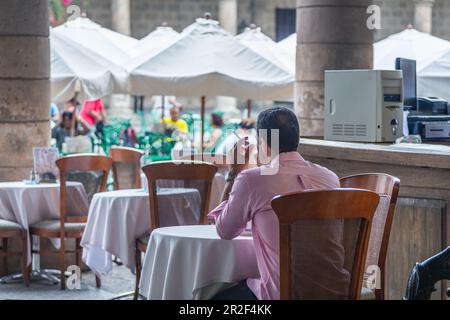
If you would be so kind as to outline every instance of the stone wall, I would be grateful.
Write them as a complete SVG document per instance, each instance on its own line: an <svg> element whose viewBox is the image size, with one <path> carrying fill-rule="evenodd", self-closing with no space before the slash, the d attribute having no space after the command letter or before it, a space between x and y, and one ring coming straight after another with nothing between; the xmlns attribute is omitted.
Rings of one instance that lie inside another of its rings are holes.
<svg viewBox="0 0 450 320"><path fill-rule="evenodd" d="M207 11L212 13L213 17L217 19L219 0L131 0L131 25L132 35L137 38L142 38L163 22L166 21L177 30L181 30ZM275 8L295 8L297 0L238 0L238 21L241 28L245 24L255 23L262 27L263 31L271 37L275 37L275 29L276 21ZM375 4L380 5L382 12L382 30L375 33L375 41L380 40L393 33L401 31L409 24L414 22L414 0L374 0ZM106 27L110 28L112 23L111 18L111 0L77 0L73 2L85 8L90 18ZM450 23L447 18L450 14L450 0L436 0L433 10L433 34L440 37L450 40ZM252 14L252 2L254 5Z"/></svg>
<svg viewBox="0 0 450 320"><path fill-rule="evenodd" d="M203 16L205 12L210 12L215 20L218 15L218 0L185 0L181 1L177 0L131 0L131 15L132 35L137 38L142 38L155 29L159 25L165 21L176 30L180 31L193 22L197 18Z"/></svg>
<svg viewBox="0 0 450 320"><path fill-rule="evenodd" d="M408 24L414 24L414 0L374 0L374 3L381 7L381 18L382 30L375 33L375 41L382 39L393 33L399 32L405 29ZM433 17L432 34L445 39L450 40L450 22L448 18L450 15L450 0L436 0L433 9Z"/></svg>
<svg viewBox="0 0 450 320"><path fill-rule="evenodd" d="M432 33L437 36L445 39L450 40L450 22L448 18L450 15L450 0L436 0L433 10L433 29Z"/></svg>
<svg viewBox="0 0 450 320"><path fill-rule="evenodd" d="M259 27L261 27L263 32L274 39L275 39L276 25L276 8L290 8L295 9L297 1L295 0L238 0L239 9L237 14L239 15L238 20L241 24L245 23L249 24L254 23ZM254 3L253 14L252 13L252 2ZM253 15L254 19L251 19Z"/></svg>
<svg viewBox="0 0 450 320"><path fill-rule="evenodd" d="M111 28L112 26L111 4L111 0L74 0L72 3L81 7L82 11L85 11L90 19L98 23L107 28Z"/></svg>

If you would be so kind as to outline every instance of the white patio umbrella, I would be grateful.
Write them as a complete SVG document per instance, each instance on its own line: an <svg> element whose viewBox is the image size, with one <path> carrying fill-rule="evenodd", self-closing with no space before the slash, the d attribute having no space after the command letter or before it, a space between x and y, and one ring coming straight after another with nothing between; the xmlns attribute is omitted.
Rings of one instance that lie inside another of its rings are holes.
<svg viewBox="0 0 450 320"><path fill-rule="evenodd" d="M65 102L74 96L75 92L79 91L82 99L96 99L111 93L123 93L127 92L128 87L126 71L109 63L95 53L81 46L77 45L62 38L57 35L51 29L50 33L51 63L51 83L52 101L57 102Z"/></svg>
<svg viewBox="0 0 450 320"><path fill-rule="evenodd" d="M163 24L150 33L145 37L140 40L135 44L134 49L140 54L156 54L160 50L165 48L174 42L179 38L180 34L171 27L164 23Z"/></svg>
<svg viewBox="0 0 450 320"><path fill-rule="evenodd" d="M297 33L294 33L277 43L277 47L281 50L282 54L282 58L285 63L291 66L292 70L294 70L294 74L295 72L296 66L296 59L297 37Z"/></svg>
<svg viewBox="0 0 450 320"><path fill-rule="evenodd" d="M258 53L262 55L266 58L276 63L285 68L294 75L295 63L291 63L285 60L284 53L277 43L270 38L261 31L261 28L259 28L254 25L252 25L243 32L236 37L241 43Z"/></svg>
<svg viewBox="0 0 450 320"><path fill-rule="evenodd" d="M395 59L399 57L416 60L418 72L433 61L441 56L446 52L450 50L450 41L444 40L426 33L419 32L411 27L408 27L407 29L399 33L394 34L374 44L374 69L383 69L390 70L395 69Z"/></svg>
<svg viewBox="0 0 450 320"><path fill-rule="evenodd" d="M260 28L256 27L256 25L252 25L236 37L240 42L252 50L259 54L263 56L268 60L273 62L284 68L293 75L295 74L295 58L293 62L288 59L286 53L279 48L276 42L262 32ZM252 101L248 99L247 108L248 118L251 118L251 111Z"/></svg>
<svg viewBox="0 0 450 320"><path fill-rule="evenodd" d="M284 68L245 46L234 37L220 27L217 21L201 18L185 29L178 40L168 47L155 55L140 57L132 62L128 67L130 74L130 88L132 93L144 95L159 94L166 94L184 96L202 96L202 141L204 130L204 120L205 96L231 96L246 99L271 100L292 97L293 91L294 76Z"/></svg>
<svg viewBox="0 0 450 320"><path fill-rule="evenodd" d="M424 97L439 97L444 99L450 102L450 50L449 50L441 56L430 63L426 66L422 67L418 74L418 95Z"/></svg>
<svg viewBox="0 0 450 320"><path fill-rule="evenodd" d="M397 57L406 58L416 60L417 65L418 91L418 96L438 96L450 100L450 41L444 40L426 33L420 32L409 26L407 29L399 33L390 36L374 44L374 69L385 69L390 70L395 69L395 61Z"/></svg>
<svg viewBox="0 0 450 320"><path fill-rule="evenodd" d="M133 48L138 42L138 40L132 38L105 28L85 17L79 17L53 29L53 33L68 41L88 49L94 52L103 58L117 65L122 65L128 62L131 57L136 55L139 53Z"/></svg>

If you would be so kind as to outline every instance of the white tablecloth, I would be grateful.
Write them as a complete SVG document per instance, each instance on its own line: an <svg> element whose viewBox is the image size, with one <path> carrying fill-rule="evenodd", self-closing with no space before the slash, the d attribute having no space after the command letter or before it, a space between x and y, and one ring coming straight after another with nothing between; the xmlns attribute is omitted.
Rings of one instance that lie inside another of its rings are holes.
<svg viewBox="0 0 450 320"><path fill-rule="evenodd" d="M209 207L209 211L211 211L217 207L220 203L221 197L226 183L224 175L220 173L217 173L213 180L211 191L210 203ZM176 180L167 180L165 181L161 181L158 186L161 188L170 188L181 187ZM147 188L147 180L145 174L141 173L141 183L142 187Z"/></svg>
<svg viewBox="0 0 450 320"><path fill-rule="evenodd" d="M144 262L140 286L140 293L149 299L156 300L166 299L173 300L210 299L222 289L241 280L249 278L258 278L259 275L252 236L242 236L232 240L224 240L220 239L214 226L180 226L156 229L152 234Z"/></svg>
<svg viewBox="0 0 450 320"><path fill-rule="evenodd" d="M83 260L92 270L99 274L109 274L112 270L112 255L116 256L129 268L134 271L135 267L135 240L149 231L150 227L150 214L148 193L141 189L134 189L109 192L94 195L90 207L88 221L81 243L83 250ZM158 193L158 199L161 225L198 224L200 208L200 193L194 189L179 189L161 189Z"/></svg>
<svg viewBox="0 0 450 320"><path fill-rule="evenodd" d="M19 223L24 229L28 230L30 226L40 221L50 219L58 219L60 211L60 184L43 184L31 185L20 182L5 182L0 184L0 219L13 221ZM88 210L88 201L83 184L76 182L67 182L68 193L67 202L67 215L74 215L87 214ZM28 262L31 263L31 252L28 253Z"/></svg>

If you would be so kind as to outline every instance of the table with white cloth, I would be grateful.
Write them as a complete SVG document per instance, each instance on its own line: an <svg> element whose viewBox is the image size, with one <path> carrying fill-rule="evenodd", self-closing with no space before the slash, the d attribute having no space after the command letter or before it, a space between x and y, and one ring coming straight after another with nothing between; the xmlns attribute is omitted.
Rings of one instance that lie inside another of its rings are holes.
<svg viewBox="0 0 450 320"><path fill-rule="evenodd" d="M60 185L43 183L39 184L29 184L22 182L4 182L0 184L0 219L13 221L21 225L25 230L29 230L29 227L42 220L59 219L60 211ZM86 215L89 207L88 200L85 190L82 184L78 182L66 182L67 192L67 215ZM28 263L31 263L31 251L28 252ZM53 243L57 245L57 240Z"/></svg>
<svg viewBox="0 0 450 320"><path fill-rule="evenodd" d="M211 298L221 291L244 279L253 278L258 278L259 274L252 235L242 235L232 240L226 240L220 239L213 224L208 226L181 226L156 229L152 233L144 260L140 284L140 294L150 300L205 300Z"/></svg>
<svg viewBox="0 0 450 320"><path fill-rule="evenodd" d="M135 270L135 249L136 239L146 234L150 228L150 208L148 192L143 189L130 189L95 194L91 202L87 224L81 242L83 249L83 260L96 274L110 274L112 270L112 255L120 259L124 265L133 271ZM195 189L177 188L159 189L157 193L158 201L159 221L160 225L167 226L183 224L198 224L200 211L200 193Z"/></svg>
<svg viewBox="0 0 450 320"><path fill-rule="evenodd" d="M220 204L223 191L225 187L226 181L224 175L220 173L216 173L212 183L209 210L210 212L214 209ZM161 188L169 188L180 187L182 183L181 181L173 180L163 180L158 182L158 186ZM148 185L147 180L145 174L141 173L141 186L147 189Z"/></svg>

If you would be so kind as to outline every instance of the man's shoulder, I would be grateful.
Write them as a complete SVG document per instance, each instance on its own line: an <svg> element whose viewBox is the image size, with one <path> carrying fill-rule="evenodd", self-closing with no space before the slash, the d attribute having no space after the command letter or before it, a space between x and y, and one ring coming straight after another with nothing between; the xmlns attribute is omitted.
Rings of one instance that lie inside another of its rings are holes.
<svg viewBox="0 0 450 320"><path fill-rule="evenodd" d="M242 171L239 175L240 180L248 182L256 180L263 176L261 174L261 169L260 167L257 167L248 169Z"/></svg>
<svg viewBox="0 0 450 320"><path fill-rule="evenodd" d="M315 163L309 162L310 165L313 169L315 175L319 174L326 179L331 183L337 186L339 186L340 185L339 178L336 173L335 173L326 167L320 165Z"/></svg>

